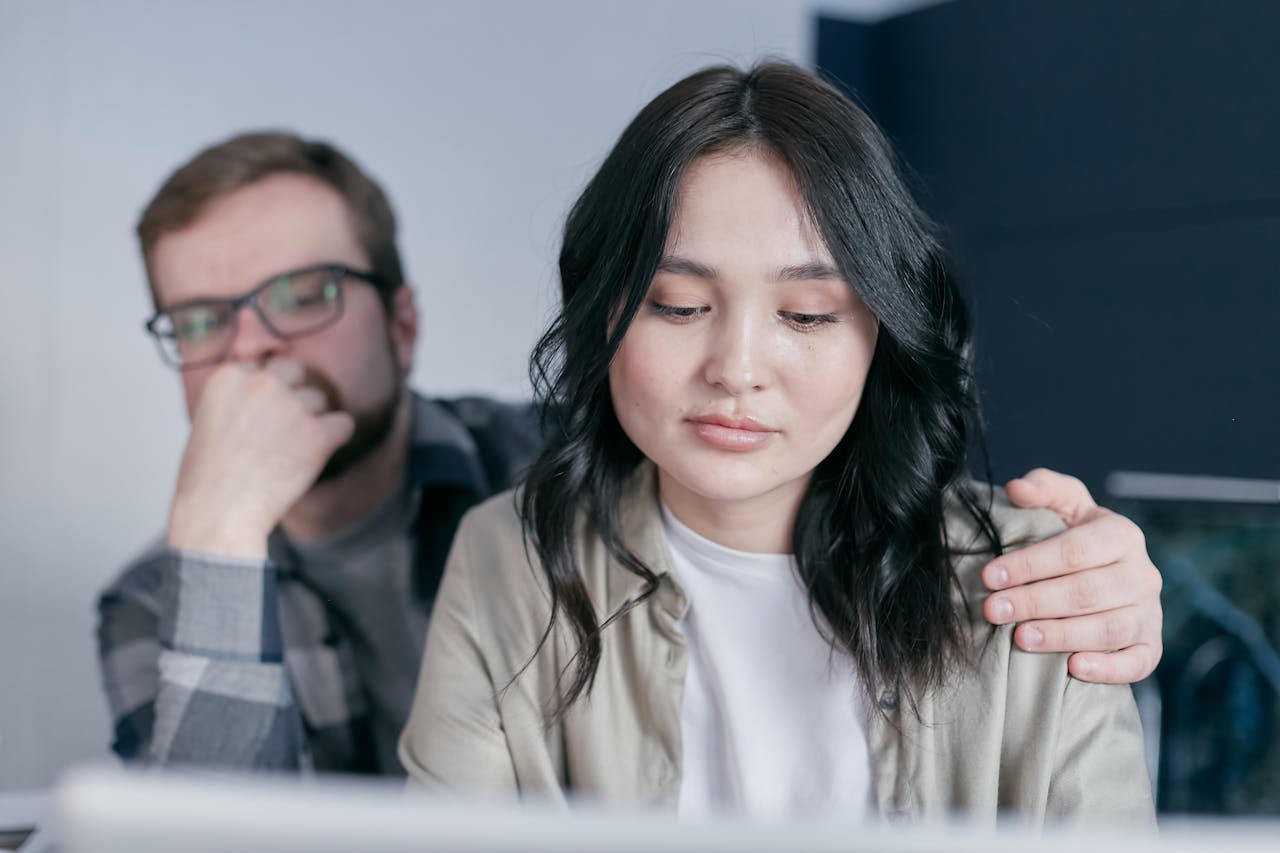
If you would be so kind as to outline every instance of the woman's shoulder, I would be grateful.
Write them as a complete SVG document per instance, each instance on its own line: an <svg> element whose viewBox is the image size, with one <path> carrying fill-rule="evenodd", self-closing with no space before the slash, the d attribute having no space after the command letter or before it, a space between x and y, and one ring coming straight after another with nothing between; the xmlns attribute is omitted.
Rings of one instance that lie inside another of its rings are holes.
<svg viewBox="0 0 1280 853"><path fill-rule="evenodd" d="M451 564L456 558L476 570L498 571L517 563L527 563L524 531L521 519L519 504L522 492L518 489L510 489L499 493L475 505L464 514L455 533L450 559ZM527 554L534 554L531 547Z"/></svg>
<svg viewBox="0 0 1280 853"><path fill-rule="evenodd" d="M1064 524L1053 511L1021 509L1010 503L1002 488L971 481L946 497L946 530L957 578L964 593L972 642L972 668L961 668L931 700L936 719L950 724L937 731L954 732L949 753L968 790L979 791L989 785L1002 809L1067 819L1084 817L1146 822L1151 820L1150 792L1143 761L1141 728L1128 686L1082 683L1069 676L1064 653L1029 653L1013 644L1014 625L990 626L980 610L987 593L979 573L995 555L990 533L994 532L1004 553L1028 546L1063 531ZM1025 784L1004 790L999 781L1006 777L1023 779ZM984 511L994 531L984 531L979 519Z"/></svg>
<svg viewBox="0 0 1280 853"><path fill-rule="evenodd" d="M507 585L501 595L511 604L524 607L531 597L542 603L549 602L549 583L533 539L527 535L523 522L524 486L498 494L472 508L464 515L454 541L449 563L459 565L451 571L466 574L471 584L488 592L494 585ZM574 517L572 544L575 568L600 616L612 613L646 587L643 579L620 564L590 521L585 509ZM664 535L657 507L655 471L648 465L641 467L628 482L621 501L618 523L623 544L639 561L659 575L669 572Z"/></svg>
<svg viewBox="0 0 1280 853"><path fill-rule="evenodd" d="M992 551L989 539L973 509L977 508L987 513L1004 549L1011 550L1042 540L1063 530L1064 524L1055 512L1045 509L1025 509L1012 504L1004 489L978 480L966 480L947 492L944 501L944 511L948 540L953 549L980 550L988 555Z"/></svg>
<svg viewBox="0 0 1280 853"><path fill-rule="evenodd" d="M505 539L513 535L518 538L522 536L522 530L519 504L523 494L523 488L517 487L500 492L472 506L464 515L459 525L458 537L465 533L474 535L477 531L485 531Z"/></svg>
<svg viewBox="0 0 1280 853"><path fill-rule="evenodd" d="M980 576L982 568L1000 552L1017 550L1055 535L1065 529L1065 525L1056 513L1045 509L1023 509L1012 504L1003 489L981 481L967 480L952 488L944 497L944 517L946 541L952 556L953 569L969 603L979 608L987 593ZM999 544L998 550L992 540L993 533ZM984 515L990 522L990 529L984 523Z"/></svg>
<svg viewBox="0 0 1280 853"><path fill-rule="evenodd" d="M526 539L520 513L521 490L513 489L499 493L476 505L465 513L458 526L447 562L439 598L465 600L476 617L485 622L492 616L495 628L506 619L544 628L548 612L546 585L535 548Z"/></svg>

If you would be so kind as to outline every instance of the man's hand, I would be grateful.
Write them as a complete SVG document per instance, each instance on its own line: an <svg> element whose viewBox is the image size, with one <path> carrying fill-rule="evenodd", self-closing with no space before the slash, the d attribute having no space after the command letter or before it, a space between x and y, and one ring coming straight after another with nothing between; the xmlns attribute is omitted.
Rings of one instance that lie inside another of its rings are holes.
<svg viewBox="0 0 1280 853"><path fill-rule="evenodd" d="M1153 672L1162 654L1162 610L1159 599L1163 579L1148 556L1142 531L1131 520L1097 505L1079 479L1037 468L1006 486L1010 501L1024 508L1051 508L1068 526L1067 530L1049 539L1001 556L983 568L983 583L994 592L983 605L986 618L996 624L1019 622L1014 637L1018 647L1035 652L1073 652L1067 664L1072 675L1087 682L1126 683L1140 680Z"/></svg>
<svg viewBox="0 0 1280 853"><path fill-rule="evenodd" d="M277 359L260 368L237 362L223 363L209 376L192 420L192 428L182 460L170 516L168 542L171 547L232 556L265 558L267 536L287 511L309 489L333 452L349 438L355 426L349 413L326 411L326 396L316 388L304 384L305 372L300 362Z"/></svg>

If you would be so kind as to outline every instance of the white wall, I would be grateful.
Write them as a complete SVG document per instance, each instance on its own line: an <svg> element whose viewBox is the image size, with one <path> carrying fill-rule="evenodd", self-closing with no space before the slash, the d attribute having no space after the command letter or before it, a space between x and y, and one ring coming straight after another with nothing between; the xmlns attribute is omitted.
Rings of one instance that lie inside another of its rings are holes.
<svg viewBox="0 0 1280 853"><path fill-rule="evenodd" d="M160 530L186 428L177 379L161 364L141 328L149 307L131 229L142 206L170 170L202 146L246 128L284 127L334 140L382 181L401 219L401 246L424 319L413 384L433 394L475 390L508 397L525 396L525 357L554 300L553 265L562 213L629 117L657 91L695 68L716 61L746 62L768 52L806 62L813 36L812 14L805 0L473 2L183 2L26 0L0 4L0 501L0 790L46 786L72 761L105 755L110 727L98 683L93 636L94 594L129 556ZM846 13L883 13L894 0L848 0L824 6Z"/></svg>

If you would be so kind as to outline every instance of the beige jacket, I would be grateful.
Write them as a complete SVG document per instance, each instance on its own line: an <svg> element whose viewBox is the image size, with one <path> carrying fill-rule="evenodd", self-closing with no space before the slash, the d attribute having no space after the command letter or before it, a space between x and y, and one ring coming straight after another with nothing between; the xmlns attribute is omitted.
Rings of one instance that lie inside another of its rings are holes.
<svg viewBox="0 0 1280 853"><path fill-rule="evenodd" d="M654 469L644 468L629 491L623 514L626 543L662 578L654 596L606 629L594 690L554 726L543 722L559 675L571 663L572 633L561 619L541 652L529 660L549 621L549 596L535 555L527 558L512 492L504 493L471 510L459 528L436 601L414 706L400 742L400 757L411 777L428 787L480 793L506 792L563 803L568 792L609 804L676 810L681 780L681 714L687 650L678 624L689 604L671 564L656 499ZM893 694L881 692L867 729L876 812L895 819L924 820L958 814L988 824L1000 814L1034 826L1047 820L1108 819L1152 824L1154 815L1138 717L1129 687L1087 684L1068 677L1063 655L1032 655L1013 648L1011 627L992 628L982 620L980 571L986 556L960 558L955 567L970 601L976 668L958 672L949 685L922 698L919 720ZM581 545L581 566L598 614L609 614L643 589L643 581L614 564L593 536ZM1003 541L1013 548L1043 538L1062 528L1052 513L1014 509L999 494L992 512ZM948 513L949 542L973 542L974 528Z"/></svg>

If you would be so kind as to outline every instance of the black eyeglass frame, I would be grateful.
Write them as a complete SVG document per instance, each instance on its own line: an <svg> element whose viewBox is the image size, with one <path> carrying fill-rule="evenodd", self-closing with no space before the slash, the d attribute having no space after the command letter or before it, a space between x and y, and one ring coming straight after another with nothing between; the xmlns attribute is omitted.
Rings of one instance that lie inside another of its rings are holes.
<svg viewBox="0 0 1280 853"><path fill-rule="evenodd" d="M337 263L325 263L275 274L237 297L223 299L215 298L200 298L186 301L156 311L144 324L145 330L155 341L164 362L171 367L182 371L217 363L224 358L236 336L239 313L246 305L252 308L266 329L281 340L293 340L314 334L335 324L343 316L344 306L341 284L349 278L366 282L379 291L380 296L390 288L386 280L375 273L362 271ZM328 270L333 281L339 284L336 312L321 324L301 332L286 333L275 327L256 298L280 278L305 275ZM225 305L231 308L230 333L225 344L219 352L212 356L190 362L175 360L165 348L164 339L176 336L158 329L157 325L163 317L178 309L206 305Z"/></svg>

